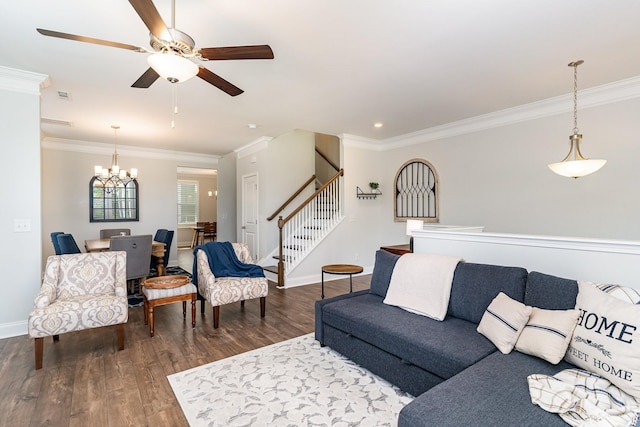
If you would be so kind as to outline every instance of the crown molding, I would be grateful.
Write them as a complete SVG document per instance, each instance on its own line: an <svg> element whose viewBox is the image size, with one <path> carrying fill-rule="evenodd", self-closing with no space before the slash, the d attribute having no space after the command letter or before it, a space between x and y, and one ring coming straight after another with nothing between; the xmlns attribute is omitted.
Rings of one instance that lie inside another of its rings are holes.
<svg viewBox="0 0 640 427"><path fill-rule="evenodd" d="M234 150L238 159L254 154L267 148L269 143L273 138L267 136L263 136L245 145Z"/></svg>
<svg viewBox="0 0 640 427"><path fill-rule="evenodd" d="M349 135L344 135L345 145L377 151L385 151L448 138L537 119L566 113L573 111L572 92L567 94L535 102L433 127L415 132L381 140L375 140ZM579 91L580 106L581 110L623 101L640 97L640 76L635 77Z"/></svg>
<svg viewBox="0 0 640 427"><path fill-rule="evenodd" d="M150 148L126 146L118 145L118 153L125 156L149 158L163 160L175 160L179 162L184 162L192 164L208 165L213 167L217 166L220 156L206 154L166 150ZM42 148L46 149L93 154L112 154L114 148L113 144L102 143L87 141L70 140L48 137L43 139L41 144Z"/></svg>
<svg viewBox="0 0 640 427"><path fill-rule="evenodd" d="M36 73L0 66L0 90L5 90L30 94L35 95L40 95L40 90L50 85L50 79L48 75Z"/></svg>
<svg viewBox="0 0 640 427"><path fill-rule="evenodd" d="M350 134L340 134L338 136L342 142L343 146L348 147L365 149L378 151L382 151L382 141L373 139Z"/></svg>

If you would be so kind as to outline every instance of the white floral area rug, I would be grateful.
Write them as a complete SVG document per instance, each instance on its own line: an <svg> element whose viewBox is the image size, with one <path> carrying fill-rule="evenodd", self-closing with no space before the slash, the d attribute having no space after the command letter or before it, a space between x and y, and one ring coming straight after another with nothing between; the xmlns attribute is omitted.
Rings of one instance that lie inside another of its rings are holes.
<svg viewBox="0 0 640 427"><path fill-rule="evenodd" d="M323 347L309 334L167 376L190 426L396 426L399 412L413 397L327 347Z"/></svg>

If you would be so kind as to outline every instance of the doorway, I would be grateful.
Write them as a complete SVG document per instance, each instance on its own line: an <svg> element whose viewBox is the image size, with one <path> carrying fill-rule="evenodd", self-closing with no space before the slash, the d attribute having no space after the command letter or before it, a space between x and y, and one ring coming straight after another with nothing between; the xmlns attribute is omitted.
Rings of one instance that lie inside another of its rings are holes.
<svg viewBox="0 0 640 427"><path fill-rule="evenodd" d="M259 259L258 244L258 173L251 174L242 176L242 205L241 242L246 243L253 259Z"/></svg>

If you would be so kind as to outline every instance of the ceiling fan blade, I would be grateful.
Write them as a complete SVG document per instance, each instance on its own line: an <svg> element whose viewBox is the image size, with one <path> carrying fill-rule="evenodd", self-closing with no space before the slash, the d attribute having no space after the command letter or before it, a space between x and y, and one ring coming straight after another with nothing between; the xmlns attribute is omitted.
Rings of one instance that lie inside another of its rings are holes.
<svg viewBox="0 0 640 427"><path fill-rule="evenodd" d="M127 44L99 39L77 35L59 32L45 29L37 28L37 31L41 34L47 36L65 39L83 42L101 45L118 48L130 50L137 52L148 52L143 48Z"/></svg>
<svg viewBox="0 0 640 427"><path fill-rule="evenodd" d="M235 86L209 70L203 67L199 67L198 77L217 87L231 96L235 96L239 95L244 92L244 91Z"/></svg>
<svg viewBox="0 0 640 427"><path fill-rule="evenodd" d="M129 0L129 1L151 33L158 38L162 40L171 41L173 39L165 23L151 0Z"/></svg>
<svg viewBox="0 0 640 427"><path fill-rule="evenodd" d="M206 48L200 49L199 51L203 58L210 60L231 60L254 59L273 59L274 55L272 49L267 45L256 45L252 46L232 46L228 47Z"/></svg>
<svg viewBox="0 0 640 427"><path fill-rule="evenodd" d="M146 71L133 83L131 87L138 88L148 88L160 77L154 69L150 67L147 71Z"/></svg>

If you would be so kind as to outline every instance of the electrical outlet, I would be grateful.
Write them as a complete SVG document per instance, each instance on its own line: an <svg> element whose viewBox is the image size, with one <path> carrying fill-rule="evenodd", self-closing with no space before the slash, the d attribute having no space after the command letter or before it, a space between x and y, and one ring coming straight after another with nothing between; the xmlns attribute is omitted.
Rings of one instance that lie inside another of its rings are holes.
<svg viewBox="0 0 640 427"><path fill-rule="evenodd" d="M30 232L31 230L31 221L28 219L15 219L14 222L14 232Z"/></svg>

